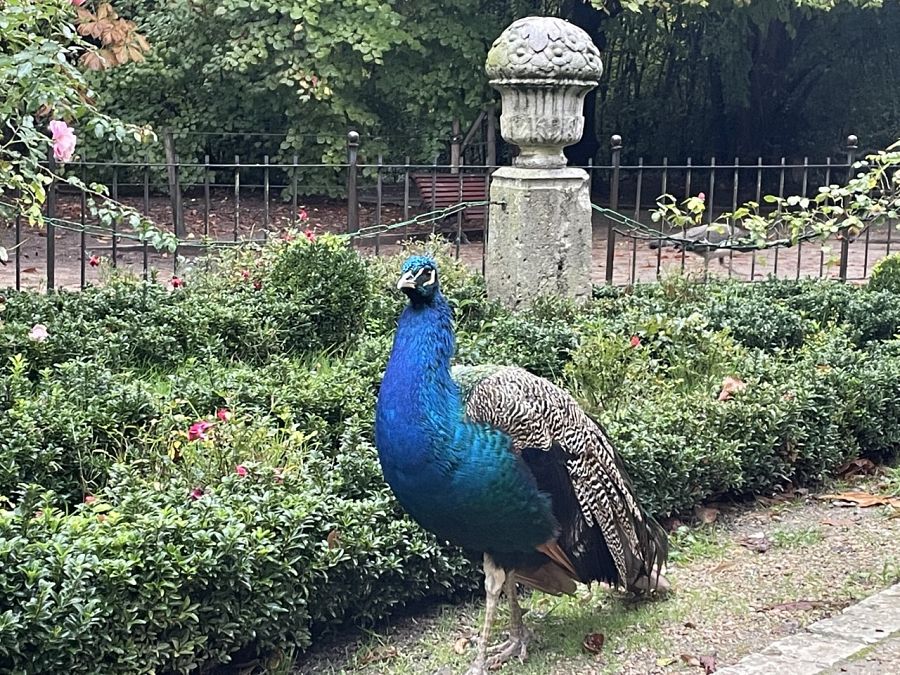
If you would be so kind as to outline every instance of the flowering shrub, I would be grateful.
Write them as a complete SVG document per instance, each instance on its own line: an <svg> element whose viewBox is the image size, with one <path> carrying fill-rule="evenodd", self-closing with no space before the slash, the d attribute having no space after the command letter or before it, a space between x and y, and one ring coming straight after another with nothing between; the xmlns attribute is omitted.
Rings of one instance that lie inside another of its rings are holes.
<svg viewBox="0 0 900 675"><path fill-rule="evenodd" d="M3 20L0 27L0 119L4 121L0 134L0 216L11 217L21 214L33 225L42 225L47 186L55 180L66 182L88 193L88 206L107 226L114 220L133 228L152 245L171 249L173 242L136 211L109 199L106 188L97 184L85 185L78 177L65 173L65 164L76 159L79 134L89 133L103 142L131 138L140 143L154 137L149 127L126 124L99 111L92 102L94 97L78 64L95 70L142 59L150 47L132 23L118 17L109 2L95 2L90 9L83 1L59 0L6 0L2 5ZM50 155L59 164L55 167L46 163Z"/></svg>

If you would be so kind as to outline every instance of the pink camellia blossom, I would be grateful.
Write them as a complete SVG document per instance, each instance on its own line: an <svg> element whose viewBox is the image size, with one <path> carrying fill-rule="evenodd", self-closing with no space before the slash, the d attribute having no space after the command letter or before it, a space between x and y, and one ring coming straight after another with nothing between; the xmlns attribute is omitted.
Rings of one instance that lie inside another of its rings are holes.
<svg viewBox="0 0 900 675"><path fill-rule="evenodd" d="M309 242L314 242L316 238L316 234L311 230L305 230L304 234L306 238Z"/></svg>
<svg viewBox="0 0 900 675"><path fill-rule="evenodd" d="M200 487L196 487L190 491L189 495L190 499L195 501L201 498L204 494L204 490Z"/></svg>
<svg viewBox="0 0 900 675"><path fill-rule="evenodd" d="M700 192L698 195L698 199L703 202L705 202L706 196L704 192Z"/></svg>
<svg viewBox="0 0 900 675"><path fill-rule="evenodd" d="M190 426L188 433L188 441L204 440L207 439L206 431L213 425L209 422L205 421L199 421Z"/></svg>
<svg viewBox="0 0 900 675"><path fill-rule="evenodd" d="M248 476L249 472L245 466L241 465L237 465L235 468L235 472L238 476L243 477Z"/></svg>
<svg viewBox="0 0 900 675"><path fill-rule="evenodd" d="M639 336L635 335L633 335L630 340L630 347L635 348L641 345L641 341Z"/></svg>
<svg viewBox="0 0 900 675"><path fill-rule="evenodd" d="M58 120L54 120L49 123L48 127L52 134L53 140L53 150L54 158L60 162L68 162L72 159L77 141L77 138L72 129L64 121Z"/></svg>
<svg viewBox="0 0 900 675"><path fill-rule="evenodd" d="M38 342L45 342L49 337L49 333L46 326L42 324L35 324L29 332L28 337L31 341Z"/></svg>
<svg viewBox="0 0 900 675"><path fill-rule="evenodd" d="M307 221L309 218L308 212L304 209L300 209L298 213L299 220L302 222L303 221Z"/></svg>
<svg viewBox="0 0 900 675"><path fill-rule="evenodd" d="M100 257L97 255L92 255L89 260L89 265L92 267L96 267L100 265Z"/></svg>
<svg viewBox="0 0 900 675"><path fill-rule="evenodd" d="M184 286L184 280L177 276L172 276L171 283L172 287L176 289Z"/></svg>
<svg viewBox="0 0 900 675"><path fill-rule="evenodd" d="M231 419L232 415L231 411L225 408L221 408L217 410L216 416L220 421L225 422L229 421Z"/></svg>

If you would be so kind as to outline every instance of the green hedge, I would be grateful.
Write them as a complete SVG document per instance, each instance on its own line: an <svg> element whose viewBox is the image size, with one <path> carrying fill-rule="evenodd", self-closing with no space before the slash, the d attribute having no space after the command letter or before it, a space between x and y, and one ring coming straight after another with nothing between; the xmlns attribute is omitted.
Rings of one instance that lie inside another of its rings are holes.
<svg viewBox="0 0 900 675"><path fill-rule="evenodd" d="M402 256L365 260L333 238L271 242L260 250L231 252L186 274L183 288L119 277L80 293L7 293L0 333L0 672L187 672L230 661L233 655L266 654L306 647L323 632L348 623L371 623L411 600L472 590L478 576L457 551L442 546L403 515L382 480L371 438L374 402L403 299L394 288ZM444 286L456 313L460 362L518 363L567 387L609 430L648 509L659 515L683 513L704 500L770 493L786 484L819 481L852 456L894 459L900 447L900 291L884 281L871 290L831 282L695 283L677 277L627 291L600 287L586 307L550 299L516 315L485 299L483 281L438 248ZM745 383L729 400L718 400L726 376ZM35 323L45 324L50 337L40 342L28 337ZM199 421L208 424L200 438L188 430Z"/></svg>

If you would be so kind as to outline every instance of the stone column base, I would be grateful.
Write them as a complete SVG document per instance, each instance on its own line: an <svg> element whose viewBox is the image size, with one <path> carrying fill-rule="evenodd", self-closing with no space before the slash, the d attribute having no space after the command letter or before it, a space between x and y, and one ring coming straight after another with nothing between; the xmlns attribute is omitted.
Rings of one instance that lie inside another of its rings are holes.
<svg viewBox="0 0 900 675"><path fill-rule="evenodd" d="M493 174L490 191L491 202L486 258L486 282L488 295L513 309L525 307L538 297L550 294L585 300L591 297L591 247L592 243L591 212L588 174L583 170L569 167L549 169L502 167Z"/></svg>

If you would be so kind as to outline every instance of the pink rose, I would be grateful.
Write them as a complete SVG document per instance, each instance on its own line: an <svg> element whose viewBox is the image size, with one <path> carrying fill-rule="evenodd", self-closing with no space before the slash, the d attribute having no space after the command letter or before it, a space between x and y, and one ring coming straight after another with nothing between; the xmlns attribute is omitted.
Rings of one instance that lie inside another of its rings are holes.
<svg viewBox="0 0 900 675"><path fill-rule="evenodd" d="M235 470L236 474L241 477L246 477L249 473L248 469L245 466L241 465L236 465Z"/></svg>
<svg viewBox="0 0 900 675"><path fill-rule="evenodd" d="M207 439L206 431L213 425L211 423L204 421L199 421L190 426L188 433L188 441L205 440Z"/></svg>
<svg viewBox="0 0 900 675"><path fill-rule="evenodd" d="M635 348L641 345L641 341L639 336L635 335L633 335L630 340L630 347Z"/></svg>
<svg viewBox="0 0 900 675"><path fill-rule="evenodd" d="M49 123L48 127L52 134L53 140L53 151L54 157L57 161L64 162L71 161L74 154L77 138L72 129L64 121L58 120L54 120Z"/></svg>
<svg viewBox="0 0 900 675"><path fill-rule="evenodd" d="M222 408L217 410L216 416L220 421L225 422L229 421L232 416L232 412L225 408Z"/></svg>
<svg viewBox="0 0 900 675"><path fill-rule="evenodd" d="M42 324L35 324L29 332L28 337L31 341L38 342L45 342L49 337L49 333L46 326Z"/></svg>

